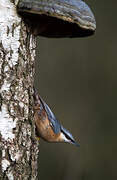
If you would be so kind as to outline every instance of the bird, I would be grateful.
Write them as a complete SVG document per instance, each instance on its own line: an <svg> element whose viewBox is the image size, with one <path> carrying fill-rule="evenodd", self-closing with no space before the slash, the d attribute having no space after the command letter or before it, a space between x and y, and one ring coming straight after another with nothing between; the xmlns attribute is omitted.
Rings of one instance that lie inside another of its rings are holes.
<svg viewBox="0 0 117 180"><path fill-rule="evenodd" d="M36 134L38 141L41 138L46 141L49 142L64 142L72 144L76 146L80 146L80 144L76 142L74 138L70 132L61 125L61 124L55 116L49 107L44 101L38 93L34 90L34 119L36 126Z"/></svg>

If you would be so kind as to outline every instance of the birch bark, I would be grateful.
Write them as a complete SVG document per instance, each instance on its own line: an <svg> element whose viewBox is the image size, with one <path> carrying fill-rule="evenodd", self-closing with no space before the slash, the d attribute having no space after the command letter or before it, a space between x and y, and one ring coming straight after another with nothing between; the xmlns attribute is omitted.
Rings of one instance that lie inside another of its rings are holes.
<svg viewBox="0 0 117 180"><path fill-rule="evenodd" d="M0 180L28 180L35 180L37 176L37 163L38 149L38 145L35 139L34 133L33 110L33 92L32 90L34 78L34 68L36 40L17 13L15 6L17 2L14 2L10 0L0 0Z"/></svg>

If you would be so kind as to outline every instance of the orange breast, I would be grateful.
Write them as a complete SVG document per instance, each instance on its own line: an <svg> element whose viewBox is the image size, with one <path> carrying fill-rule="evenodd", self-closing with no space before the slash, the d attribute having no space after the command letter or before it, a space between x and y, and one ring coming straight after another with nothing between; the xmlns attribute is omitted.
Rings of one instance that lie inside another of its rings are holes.
<svg viewBox="0 0 117 180"><path fill-rule="evenodd" d="M61 140L59 140L60 134L61 133L55 134L54 132L51 126L50 127L50 122L49 122L47 114L45 110L43 109L40 114L40 108L35 108L34 119L36 124L37 132L37 136L38 136L49 142L57 142Z"/></svg>

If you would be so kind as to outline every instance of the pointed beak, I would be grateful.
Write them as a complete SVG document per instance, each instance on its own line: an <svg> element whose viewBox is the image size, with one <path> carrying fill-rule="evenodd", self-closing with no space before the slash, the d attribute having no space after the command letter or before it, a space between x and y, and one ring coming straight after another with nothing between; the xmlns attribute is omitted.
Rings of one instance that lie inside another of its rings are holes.
<svg viewBox="0 0 117 180"><path fill-rule="evenodd" d="M71 141L71 144L76 145L74 146L80 147L80 143L78 143L75 141Z"/></svg>

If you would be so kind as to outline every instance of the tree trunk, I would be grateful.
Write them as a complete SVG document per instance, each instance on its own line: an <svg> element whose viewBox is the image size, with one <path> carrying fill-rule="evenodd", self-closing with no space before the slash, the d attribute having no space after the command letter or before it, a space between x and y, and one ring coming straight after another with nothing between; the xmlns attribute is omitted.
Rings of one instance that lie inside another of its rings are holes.
<svg viewBox="0 0 117 180"><path fill-rule="evenodd" d="M34 67L36 40L22 20L17 14L15 5L12 0L0 0L0 180L35 180L37 177L37 171L38 143L35 138L35 127L33 119L33 91L34 71Z"/></svg>

